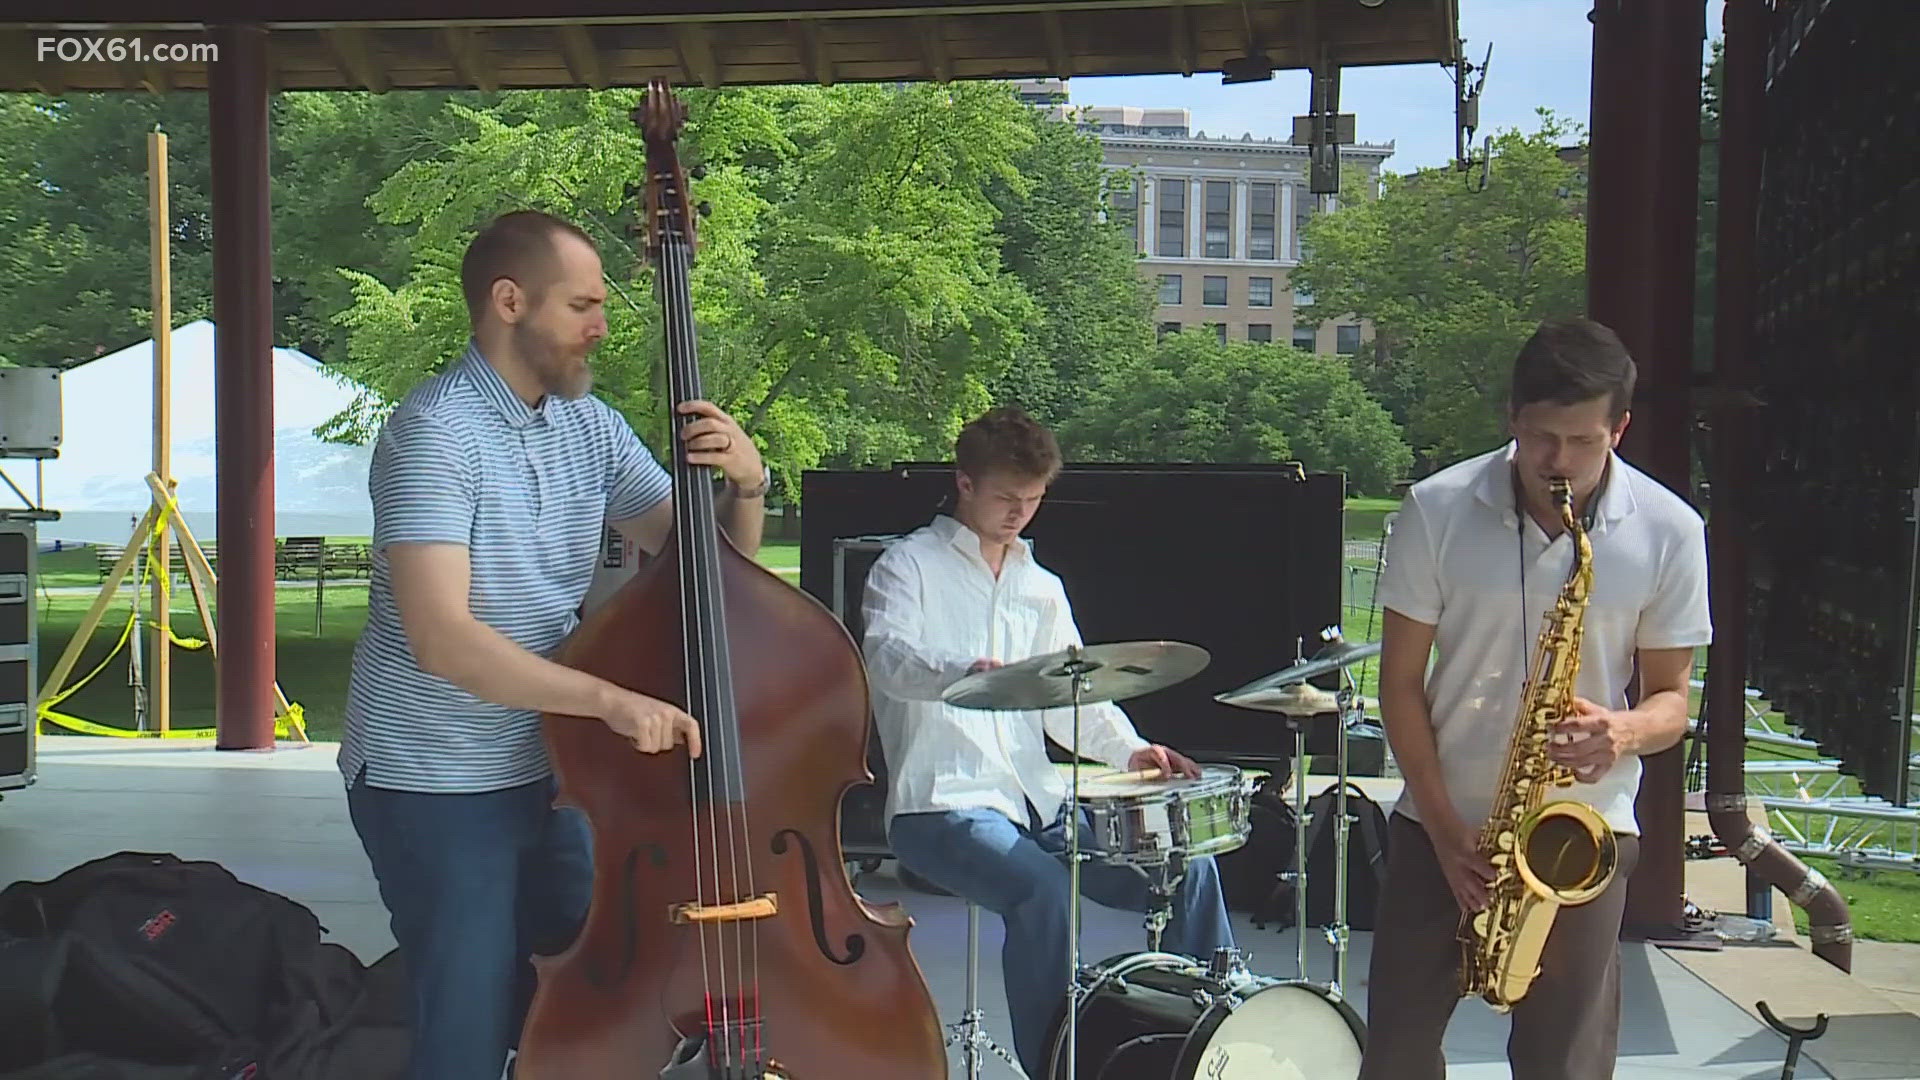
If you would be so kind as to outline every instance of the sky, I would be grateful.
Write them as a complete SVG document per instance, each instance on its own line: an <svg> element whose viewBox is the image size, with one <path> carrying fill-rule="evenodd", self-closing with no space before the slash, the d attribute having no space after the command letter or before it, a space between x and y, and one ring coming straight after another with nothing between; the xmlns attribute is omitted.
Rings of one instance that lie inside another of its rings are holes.
<svg viewBox="0 0 1920 1080"><path fill-rule="evenodd" d="M1536 108L1545 107L1584 130L1589 124L1592 26L1586 17L1593 0L1458 0L1466 56L1477 66L1493 50L1480 100L1480 127L1474 141L1506 128L1536 129ZM1270 81L1221 86L1219 74L1074 78L1068 84L1071 104L1189 108L1193 130L1211 135L1290 138L1293 116L1306 114L1309 79L1303 70L1278 71ZM1354 114L1358 141L1396 146L1383 168L1396 174L1447 164L1454 156L1453 78L1439 63L1342 69L1339 111ZM1707 39L1702 44L1703 64L1710 40L1720 38L1723 0L1705 0Z"/></svg>

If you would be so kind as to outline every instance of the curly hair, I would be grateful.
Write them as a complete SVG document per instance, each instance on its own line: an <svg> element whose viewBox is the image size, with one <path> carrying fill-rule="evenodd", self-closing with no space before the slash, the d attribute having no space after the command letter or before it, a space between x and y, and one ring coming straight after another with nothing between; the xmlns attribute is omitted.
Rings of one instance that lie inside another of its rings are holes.
<svg viewBox="0 0 1920 1080"><path fill-rule="evenodd" d="M1025 479L1054 480L1062 466L1062 458L1054 435L1017 406L1001 406L993 409L965 425L955 441L955 462L957 470L977 479L995 473L1013 475Z"/></svg>

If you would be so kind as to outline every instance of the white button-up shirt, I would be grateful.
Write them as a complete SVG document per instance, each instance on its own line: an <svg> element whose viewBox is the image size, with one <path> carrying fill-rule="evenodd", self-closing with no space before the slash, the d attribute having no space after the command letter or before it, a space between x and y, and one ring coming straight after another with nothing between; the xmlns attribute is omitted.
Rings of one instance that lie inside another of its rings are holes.
<svg viewBox="0 0 1920 1080"><path fill-rule="evenodd" d="M1011 663L1082 644L1061 579L1035 562L1024 538L1010 546L997 577L981 554L979 536L944 514L891 546L869 569L863 598L864 646L876 723L890 777L886 815L990 807L1025 825L1028 803L1049 823L1068 796L1068 784L1046 755L1045 737L1071 749L1073 710L987 711L952 707L939 698L979 658ZM1104 702L1080 706L1081 757L1124 768L1134 751L1147 746L1119 706Z"/></svg>

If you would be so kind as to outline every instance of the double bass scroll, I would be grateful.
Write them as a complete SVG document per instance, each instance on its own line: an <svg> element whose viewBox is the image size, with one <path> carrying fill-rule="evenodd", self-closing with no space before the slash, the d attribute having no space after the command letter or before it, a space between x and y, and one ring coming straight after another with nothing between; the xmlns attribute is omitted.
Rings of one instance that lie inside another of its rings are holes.
<svg viewBox="0 0 1920 1080"><path fill-rule="evenodd" d="M559 662L681 707L700 724L704 753L695 760L683 745L659 754L641 753L599 721L548 715L543 729L563 804L579 807L592 826L595 882L585 926L566 953L535 959L539 979L514 1066L519 1080L829 1080L867 1074L898 1080L944 1080L948 1070L937 1010L907 944L911 920L895 905L869 905L853 892L839 844L838 809L845 790L871 779L865 766L869 697L861 654L839 622L817 601L745 557L718 529L715 494L705 467L688 463L684 440L674 438L675 521L663 549L585 620L555 656ZM664 83L655 81L633 114L646 144L647 243L662 307L671 407L703 397L689 284L695 235L687 182L675 149L686 112Z"/></svg>

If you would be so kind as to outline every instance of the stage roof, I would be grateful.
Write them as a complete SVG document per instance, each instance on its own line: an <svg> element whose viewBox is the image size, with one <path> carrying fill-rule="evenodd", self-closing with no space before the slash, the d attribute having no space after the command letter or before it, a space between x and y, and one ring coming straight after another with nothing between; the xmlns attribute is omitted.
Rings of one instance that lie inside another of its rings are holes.
<svg viewBox="0 0 1920 1080"><path fill-rule="evenodd" d="M278 90L465 88L486 89L633 86L659 76L684 86L980 79L1215 72L1237 58L1263 53L1276 70L1309 67L1323 49L1340 66L1452 62L1458 53L1458 0L664 0L464 0L16 0L0 5L0 91L205 90L210 23L256 21L271 30L272 86Z"/></svg>

